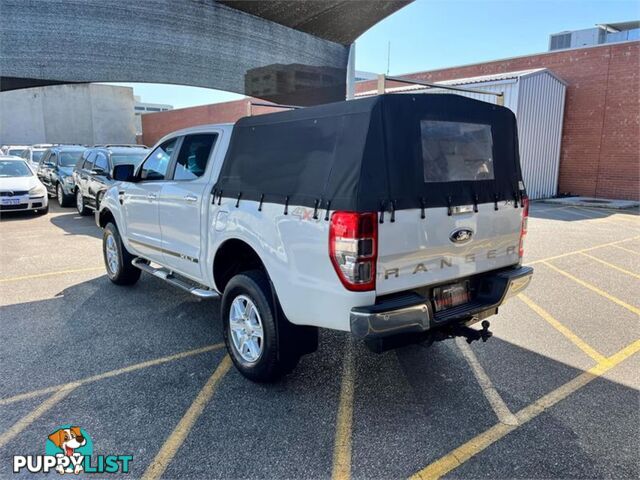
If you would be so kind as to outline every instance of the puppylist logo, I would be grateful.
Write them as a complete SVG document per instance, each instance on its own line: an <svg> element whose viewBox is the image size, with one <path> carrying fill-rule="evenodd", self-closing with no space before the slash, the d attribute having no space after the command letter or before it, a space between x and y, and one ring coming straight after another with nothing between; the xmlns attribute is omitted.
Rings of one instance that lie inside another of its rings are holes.
<svg viewBox="0 0 640 480"><path fill-rule="evenodd" d="M71 425L63 425L47 436L45 447L45 455L17 455L13 457L13 473L19 473L24 470L34 473L47 473L54 470L60 474L101 473L129 473L129 464L133 459L132 455L101 455L93 456L93 442L85 430L80 427Z"/></svg>

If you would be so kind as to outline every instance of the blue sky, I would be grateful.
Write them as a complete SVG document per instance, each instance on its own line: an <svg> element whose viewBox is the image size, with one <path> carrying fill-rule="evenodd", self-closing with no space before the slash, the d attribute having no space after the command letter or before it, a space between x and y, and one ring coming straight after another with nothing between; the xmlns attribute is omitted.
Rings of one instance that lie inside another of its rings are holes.
<svg viewBox="0 0 640 480"><path fill-rule="evenodd" d="M391 41L390 74L400 74L479 62L547 51L549 34L562 31L592 27L596 24L640 19L640 0L417 0L375 26L356 41L356 69L384 73L387 68L387 46ZM173 104L175 108L232 100L242 97L235 94L199 88L149 84L119 84L133 86L136 95L142 95L142 101Z"/></svg>

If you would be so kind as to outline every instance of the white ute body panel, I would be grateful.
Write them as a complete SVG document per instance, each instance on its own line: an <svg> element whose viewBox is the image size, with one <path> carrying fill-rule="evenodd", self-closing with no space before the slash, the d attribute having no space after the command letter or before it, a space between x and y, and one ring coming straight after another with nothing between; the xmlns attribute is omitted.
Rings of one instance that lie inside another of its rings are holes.
<svg viewBox="0 0 640 480"><path fill-rule="evenodd" d="M478 205L478 212L473 212L473 205L468 206L469 212L449 215L447 207L425 209L425 218L421 219L420 209L395 211L395 221L392 225L387 214L385 223L378 225L379 239L376 292L381 295L444 282L516 264L520 261L518 253L520 228L522 221L522 208L515 208L512 201L499 203L497 212L493 203ZM450 234L461 228L469 228L473 233L473 239L469 243L455 244L450 239Z"/></svg>

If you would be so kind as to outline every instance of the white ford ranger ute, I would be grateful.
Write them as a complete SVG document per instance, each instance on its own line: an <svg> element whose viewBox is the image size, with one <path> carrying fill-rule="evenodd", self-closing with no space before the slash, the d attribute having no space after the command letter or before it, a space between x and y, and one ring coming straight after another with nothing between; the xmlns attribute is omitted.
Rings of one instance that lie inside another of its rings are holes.
<svg viewBox="0 0 640 480"><path fill-rule="evenodd" d="M520 169L515 116L508 109L454 94L395 94L243 118L233 125L202 126L172 133L161 140L136 170L130 165L115 166L114 177L118 182L106 192L95 219L103 231L103 253L109 279L117 285L132 285L144 270L201 298L220 298L225 344L234 363L243 375L255 381L271 381L292 370L302 356L318 349L318 327L350 332L378 351L414 342L427 342L461 335L470 340L489 337L487 317L496 314L501 303L527 286L534 270L521 264L529 207ZM468 327L482 320L483 330Z"/></svg>

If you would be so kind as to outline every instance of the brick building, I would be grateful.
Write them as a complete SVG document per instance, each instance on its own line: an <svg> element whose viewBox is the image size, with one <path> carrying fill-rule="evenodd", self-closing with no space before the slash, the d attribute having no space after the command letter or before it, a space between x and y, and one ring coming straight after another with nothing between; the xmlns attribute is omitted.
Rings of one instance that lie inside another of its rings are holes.
<svg viewBox="0 0 640 480"><path fill-rule="evenodd" d="M483 63L409 74L402 76L412 79L434 82L536 68L548 68L568 83L567 88L560 160L559 191L586 196L639 200L640 196L640 40L537 54ZM144 144L151 145L165 134L180 128L207 123L232 122L247 114L247 100L148 114L143 117ZM376 89L376 81L357 83L357 92ZM264 113L275 109L254 107L254 114ZM387 87L395 86L388 82Z"/></svg>

